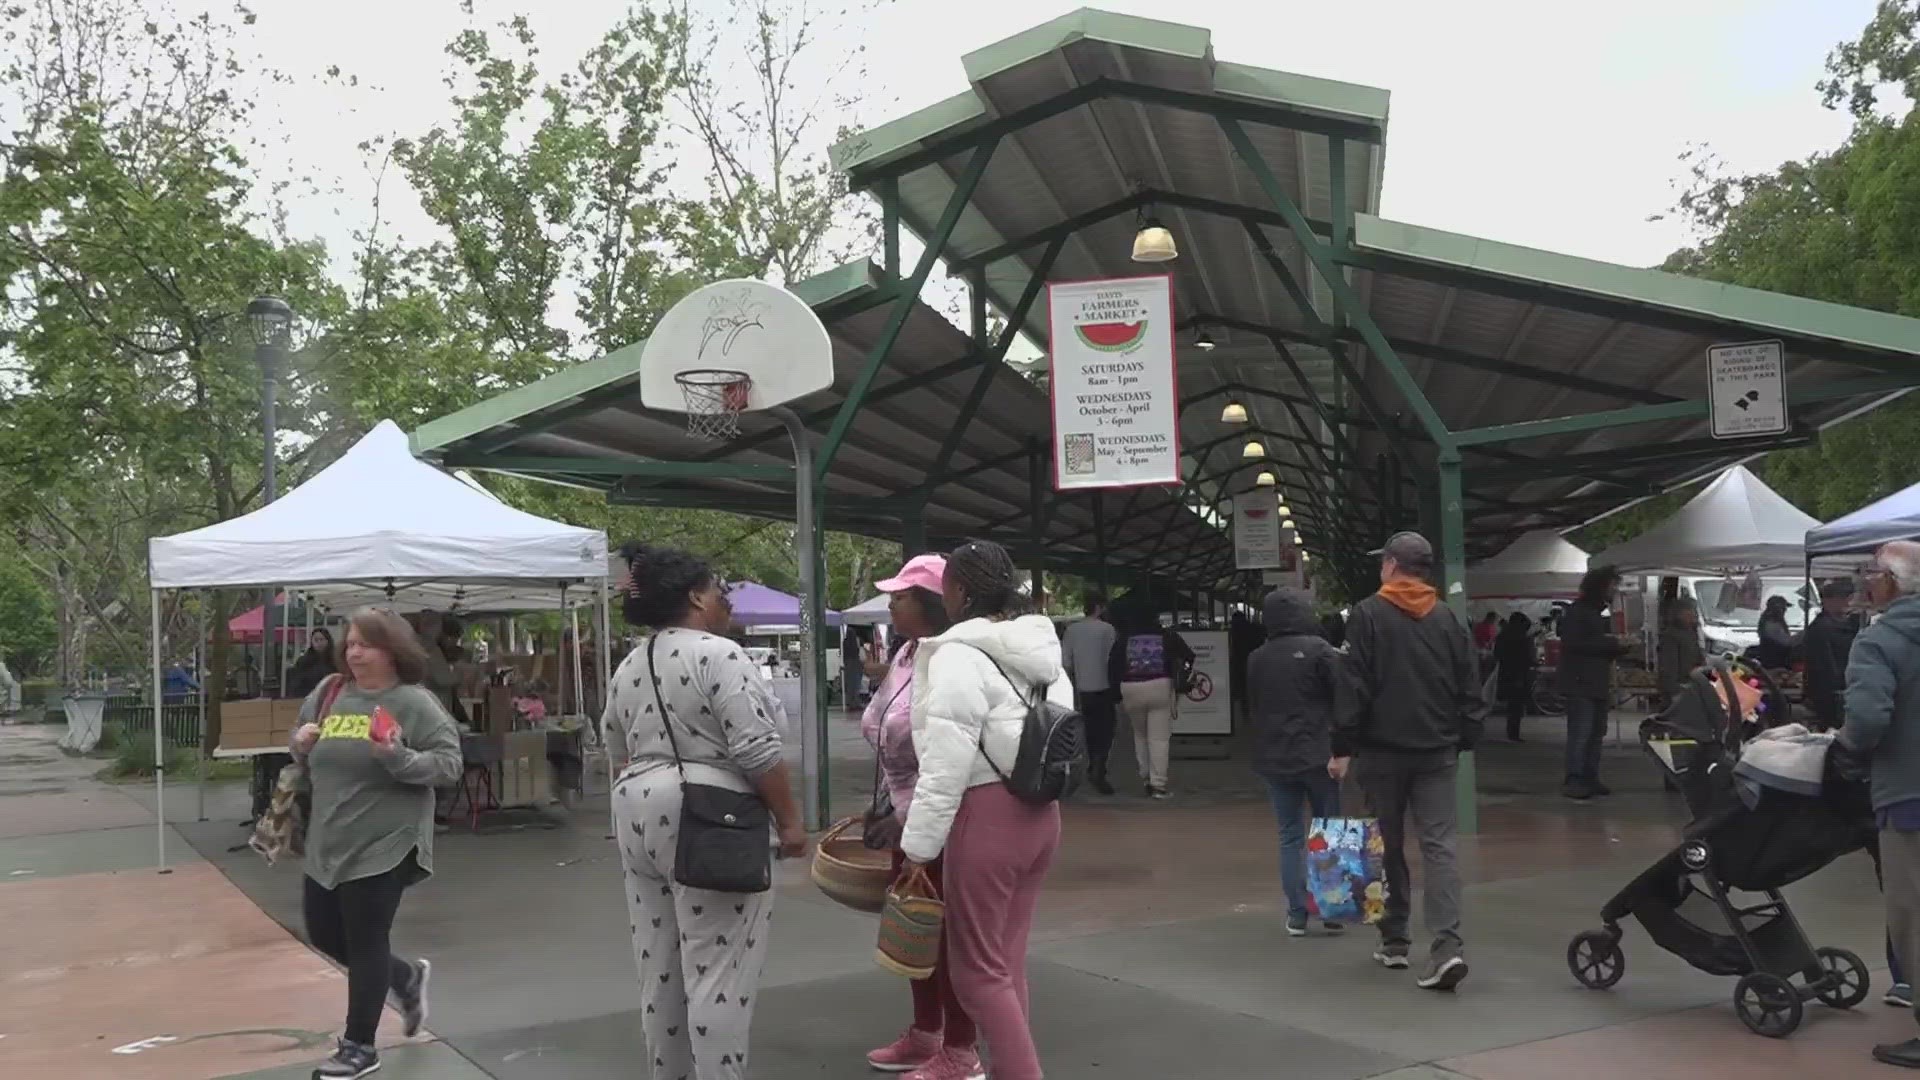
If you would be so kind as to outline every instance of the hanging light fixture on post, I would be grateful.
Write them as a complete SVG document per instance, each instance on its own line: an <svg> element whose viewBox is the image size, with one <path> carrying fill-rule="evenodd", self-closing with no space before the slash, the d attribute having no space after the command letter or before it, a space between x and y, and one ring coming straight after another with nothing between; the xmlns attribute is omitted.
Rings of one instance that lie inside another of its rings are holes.
<svg viewBox="0 0 1920 1080"><path fill-rule="evenodd" d="M1244 424L1249 422L1249 415L1244 405L1237 401L1231 400L1223 407L1220 417L1221 423L1232 424Z"/></svg>
<svg viewBox="0 0 1920 1080"><path fill-rule="evenodd" d="M1262 443L1257 439L1252 439L1247 442L1243 448L1242 455L1243 459L1256 459L1266 456L1266 452Z"/></svg>
<svg viewBox="0 0 1920 1080"><path fill-rule="evenodd" d="M1143 208L1133 245L1131 257L1134 262L1155 263L1171 261L1178 257L1177 245L1170 231L1164 227L1150 206Z"/></svg>
<svg viewBox="0 0 1920 1080"><path fill-rule="evenodd" d="M1276 482L1276 477L1271 471L1261 471L1256 478L1256 486L1265 487L1275 486Z"/></svg>

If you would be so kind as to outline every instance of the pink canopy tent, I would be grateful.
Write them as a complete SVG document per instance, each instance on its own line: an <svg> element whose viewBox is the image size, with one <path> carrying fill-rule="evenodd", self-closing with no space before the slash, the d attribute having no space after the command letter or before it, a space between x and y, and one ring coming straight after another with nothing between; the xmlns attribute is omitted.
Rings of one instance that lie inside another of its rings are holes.
<svg viewBox="0 0 1920 1080"><path fill-rule="evenodd" d="M261 644L264 633L264 606L257 606L234 617L228 623L229 638L235 643L247 645ZM283 645L302 642L307 634L304 625L281 625L276 627L276 637ZM283 593L275 597L275 605L283 615L287 611L288 597Z"/></svg>

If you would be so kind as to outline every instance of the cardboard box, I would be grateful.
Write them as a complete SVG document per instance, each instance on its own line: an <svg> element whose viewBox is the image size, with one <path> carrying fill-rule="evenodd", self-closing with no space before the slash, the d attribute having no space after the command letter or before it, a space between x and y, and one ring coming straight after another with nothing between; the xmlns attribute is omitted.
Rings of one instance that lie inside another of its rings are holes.
<svg viewBox="0 0 1920 1080"><path fill-rule="evenodd" d="M304 704L304 699L279 699L272 702L272 729L290 731L299 726L299 715Z"/></svg>
<svg viewBox="0 0 1920 1080"><path fill-rule="evenodd" d="M222 731L220 745L221 749L255 749L287 744L283 737L276 743L274 733L269 730L253 731L229 731Z"/></svg>
<svg viewBox="0 0 1920 1080"><path fill-rule="evenodd" d="M269 699L252 699L222 702L221 707L221 728L225 744L225 736L243 733L256 734L263 737L274 729L274 701Z"/></svg>
<svg viewBox="0 0 1920 1080"><path fill-rule="evenodd" d="M544 729L496 735L502 750L496 785L496 795L502 807L544 806L550 798L551 786L546 751L547 738Z"/></svg>

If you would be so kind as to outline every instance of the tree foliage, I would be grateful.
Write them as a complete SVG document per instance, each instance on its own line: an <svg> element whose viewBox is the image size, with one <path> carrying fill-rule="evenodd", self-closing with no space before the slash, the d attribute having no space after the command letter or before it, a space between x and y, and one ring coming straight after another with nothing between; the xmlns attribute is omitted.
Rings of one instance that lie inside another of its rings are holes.
<svg viewBox="0 0 1920 1080"><path fill-rule="evenodd" d="M287 235L286 200L319 193L268 177L258 162L284 159L283 144L255 110L260 88L295 83L249 56L250 11L180 15L135 0L22 0L0 12L0 497L12 512L1 530L0 651L42 648L35 597L49 604L57 641L46 651L68 680L95 665L137 668L146 652L145 539L248 513L262 499L261 374L241 311L259 293L283 295L300 315L294 348L280 374L277 458L282 491L308 477L382 418L410 427L644 337L668 306L702 282L729 275L803 279L858 249L869 224L824 163L825 144L859 101L859 41L810 10L751 1L714 19L668 1L634 4L564 71L547 65L526 19L464 30L446 46L451 119L426 131L376 134L363 145L372 188L350 252ZM583 492L493 478L503 496L535 513L714 554L727 574L792 589L795 575L791 526L709 512L622 509ZM829 603L857 603L896 553L890 542L835 535L828 541ZM203 617L222 628L239 598L225 595L205 610L176 599L161 615L179 654ZM439 229L422 243L391 235L387 206L415 198ZM224 633L216 632L214 666L223 664Z"/></svg>
<svg viewBox="0 0 1920 1080"><path fill-rule="evenodd" d="M1708 153L1690 155L1693 182L1677 208L1700 239L1668 258L1665 269L1737 284L1910 316L1920 316L1920 116L1911 109L1920 87L1920 0L1883 0L1861 36L1832 50L1820 91L1829 108L1844 108L1854 117L1854 128L1842 146L1758 174L1728 175ZM1910 396L1824 431L1816 445L1768 454L1759 469L1769 484L1806 512L1828 521L1920 481L1920 398ZM1642 504L1583 531L1581 540L1591 547L1627 538L1662 519L1693 491Z"/></svg>

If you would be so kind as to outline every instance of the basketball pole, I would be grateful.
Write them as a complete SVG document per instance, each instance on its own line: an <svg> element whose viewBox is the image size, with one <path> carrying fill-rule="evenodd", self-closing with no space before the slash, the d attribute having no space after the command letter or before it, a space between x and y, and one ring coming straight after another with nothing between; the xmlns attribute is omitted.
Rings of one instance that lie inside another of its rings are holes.
<svg viewBox="0 0 1920 1080"><path fill-rule="evenodd" d="M801 635L807 646L800 669L802 726L803 813L809 828L824 828L826 774L824 768L827 737L826 719L821 709L819 684L821 632L813 616L820 585L816 580L813 462L809 435L801 418L790 407L778 406L766 411L784 424L793 445L795 458L796 548L799 564Z"/></svg>

